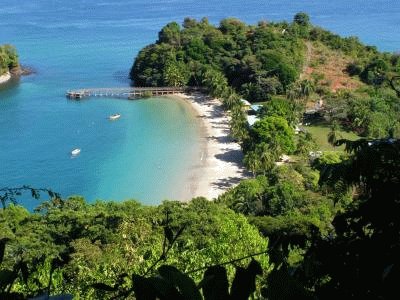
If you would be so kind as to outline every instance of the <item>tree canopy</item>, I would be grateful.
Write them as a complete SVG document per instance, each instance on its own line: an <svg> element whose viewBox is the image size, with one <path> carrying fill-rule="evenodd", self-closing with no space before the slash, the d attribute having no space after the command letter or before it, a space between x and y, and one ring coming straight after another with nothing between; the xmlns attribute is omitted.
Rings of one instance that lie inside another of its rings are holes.
<svg viewBox="0 0 400 300"><path fill-rule="evenodd" d="M294 136L294 132L292 128L288 125L287 120L283 118L278 116L268 116L255 123L250 132L253 139L256 143L264 142L271 145L276 145L284 153L291 154L295 149Z"/></svg>
<svg viewBox="0 0 400 300"><path fill-rule="evenodd" d="M23 262L30 274L28 283L18 276L14 285L15 291L21 292L26 296L35 294L48 285L50 268L55 259L59 262L54 267L51 285L52 293L68 293L85 298L108 298L107 293L94 288L95 282L113 286L118 283L120 276L136 274L144 276L147 270L158 261L163 251L163 237L171 238L173 232L178 233L168 253L160 262L174 266L184 272L196 270L253 254L266 251L268 243L254 226L250 225L245 217L236 214L229 209L202 198L194 199L189 203L166 202L157 207L146 207L133 200L120 203L106 202L86 203L82 197L73 197L66 200L56 199L41 204L33 214L21 207L11 204L4 209L0 209L0 242L7 241L1 265L0 272L12 272L16 263ZM263 269L269 268L268 256L265 254L256 258ZM232 265L226 268L229 281L233 280L235 269ZM204 271L190 274L194 280L199 281ZM251 258L238 262L237 266L247 266ZM0 293L3 282L0 277Z"/></svg>
<svg viewBox="0 0 400 300"><path fill-rule="evenodd" d="M157 42L146 47L139 52L131 69L130 76L136 86L158 86L175 84L174 80L170 80L171 67L170 60L181 65L179 71L189 76L184 76L178 81L182 85L202 85L207 78L210 71L219 72L236 92L244 95L254 102L267 99L274 94L282 94L287 86L298 78L304 52L304 42L294 35L281 35L283 24L260 24L256 26L248 25L237 19L229 18L221 21L219 27L212 26L206 19L197 20L185 18L182 29L176 22L172 22L163 27L159 34Z"/></svg>

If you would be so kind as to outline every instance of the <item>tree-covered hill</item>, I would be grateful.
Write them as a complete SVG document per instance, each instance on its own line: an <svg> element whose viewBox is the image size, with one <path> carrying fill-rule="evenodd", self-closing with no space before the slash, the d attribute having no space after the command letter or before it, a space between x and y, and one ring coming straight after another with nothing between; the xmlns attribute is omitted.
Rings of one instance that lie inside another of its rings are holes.
<svg viewBox="0 0 400 300"><path fill-rule="evenodd" d="M286 98L295 105L298 122L302 120L302 114L308 109L314 109L316 103L323 103L318 112L320 119L317 123L327 127L332 127L332 122L337 122L339 129L352 132L360 136L373 138L400 137L400 107L398 99L400 92L400 55L379 52L376 47L364 45L355 37L343 37L311 24L308 15L298 12L291 23L284 22L274 23L260 22L256 25L247 25L239 20L231 18L222 20L218 26L211 25L205 18L199 21L188 18L184 20L182 27L175 22L169 23L160 30L158 40L140 51L131 69L130 76L136 86L204 86L212 96L221 98L225 106L231 110L232 124L232 136L241 141L246 140L245 117L237 110L232 108L241 97L253 102L265 102L275 97Z"/></svg>
<svg viewBox="0 0 400 300"><path fill-rule="evenodd" d="M131 69L130 76L136 86L160 86L179 85L202 86L208 74L212 73L222 84L225 80L240 95L251 101L264 101L277 94L285 94L305 71L312 69L319 65L314 75L315 80L319 76L329 81L336 76L344 76L343 80L330 87L334 90L342 87L352 89L358 87L357 81L362 81L370 85L388 85L387 81L400 69L400 61L396 55L380 52L374 47L364 45L355 37L344 38L311 24L307 15L303 13L297 13L291 23L283 22L275 23L262 21L255 25L248 25L237 19L231 18L222 20L218 26L211 25L205 17L199 21L187 17L181 27L177 22L172 22L163 27L156 42L147 46L139 52ZM333 72L329 70L335 63L335 55L337 65ZM357 76L355 80L350 79L350 76ZM310 53L310 47L316 51ZM329 87L331 82L326 83Z"/></svg>
<svg viewBox="0 0 400 300"><path fill-rule="evenodd" d="M296 24L292 25L284 23L272 24L261 22L256 26L250 26L236 19L225 19L221 21L219 27L212 26L205 17L200 22L193 19L185 18L182 29L176 22L169 23L160 31L158 41L141 50L134 63L130 75L137 86L184 85L202 86L206 71L221 72L228 82L232 86L239 92L254 100L260 100L266 96L265 92L274 93L283 93L289 84L295 81L298 77L303 65L305 50L304 41L294 32L301 31L301 25Z"/></svg>

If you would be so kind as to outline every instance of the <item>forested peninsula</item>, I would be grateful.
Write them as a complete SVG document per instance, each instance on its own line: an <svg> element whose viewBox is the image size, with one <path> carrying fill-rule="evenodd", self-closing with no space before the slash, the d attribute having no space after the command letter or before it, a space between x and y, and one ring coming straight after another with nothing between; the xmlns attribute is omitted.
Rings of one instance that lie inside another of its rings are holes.
<svg viewBox="0 0 400 300"><path fill-rule="evenodd" d="M400 57L395 54L379 52L375 47L363 45L355 36L344 38L311 24L308 14L297 13L292 22L260 22L256 25L248 25L236 19L224 19L217 27L207 21L185 18L182 27L174 21L162 28L157 41L141 50L132 67L130 75L136 86L196 86L219 100L229 118L230 136L239 143L244 155L244 164L253 177L242 181L216 199L196 198L188 202L167 201L156 207L144 206L135 201L86 203L80 196L63 199L51 190L26 187L0 189L0 199L3 207L0 211L0 296L16 299L43 294L72 294L78 299L306 299L395 299L400 271L400 140L400 94L398 84L400 73ZM33 214L17 204L19 198L43 198L46 193L51 199L42 203ZM254 111L243 99L258 105ZM248 120L249 114L257 119L252 125Z"/></svg>
<svg viewBox="0 0 400 300"><path fill-rule="evenodd" d="M181 26L173 21L160 30L157 42L147 46L139 52L131 69L130 76L136 86L198 86L207 87L212 96L221 97L229 107L236 95L252 102L261 102L273 99L285 98L303 105L303 112L319 100L323 100L327 111L340 121L348 129L362 135L376 138L385 136L389 134L400 135L400 115L397 101L400 91L398 83L400 68L400 55L379 52L376 47L363 45L356 36L344 38L311 24L308 15L299 12L294 18L293 23L283 22L276 23L261 21L256 25L248 25L237 19L231 18L222 20L218 26L211 25L205 17L199 21L187 17Z"/></svg>

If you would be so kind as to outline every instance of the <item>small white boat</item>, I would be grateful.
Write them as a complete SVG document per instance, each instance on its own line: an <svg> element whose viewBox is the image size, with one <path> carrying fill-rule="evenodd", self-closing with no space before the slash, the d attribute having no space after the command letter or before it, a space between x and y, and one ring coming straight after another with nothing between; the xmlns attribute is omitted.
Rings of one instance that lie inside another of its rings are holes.
<svg viewBox="0 0 400 300"><path fill-rule="evenodd" d="M75 150L74 148L71 152L71 155L75 156L79 154L80 154L81 150L82 149L77 148Z"/></svg>
<svg viewBox="0 0 400 300"><path fill-rule="evenodd" d="M114 115L110 115L109 118L111 120L115 120L120 118L122 116L119 114L112 114Z"/></svg>

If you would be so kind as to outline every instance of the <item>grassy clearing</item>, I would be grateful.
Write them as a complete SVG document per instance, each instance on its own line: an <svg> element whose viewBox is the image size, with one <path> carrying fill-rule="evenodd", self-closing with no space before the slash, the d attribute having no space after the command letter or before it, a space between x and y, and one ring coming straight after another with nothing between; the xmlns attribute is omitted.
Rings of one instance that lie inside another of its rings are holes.
<svg viewBox="0 0 400 300"><path fill-rule="evenodd" d="M271 100L264 101L256 102L255 102L251 104L260 105L264 105L264 106L268 104L270 101L274 99L278 99L283 100L287 99L285 95L275 95L271 97Z"/></svg>
<svg viewBox="0 0 400 300"><path fill-rule="evenodd" d="M327 136L330 130L330 128L328 124L321 124L317 125L305 126L306 130L311 133L314 138L322 151L341 151L345 150L343 145L339 147L334 147L328 143L328 139ZM347 132L341 129L340 133L342 137L342 138L350 140L356 140L360 138L359 136L352 132Z"/></svg>

